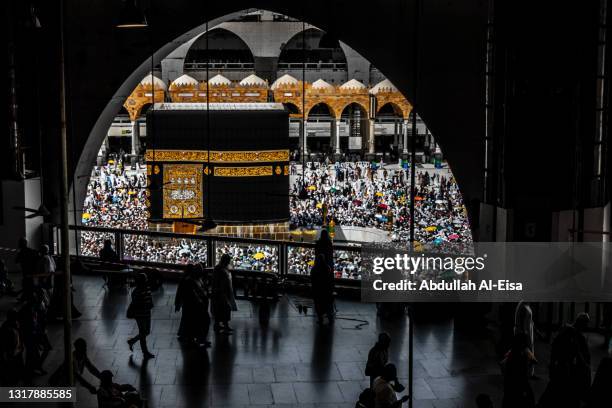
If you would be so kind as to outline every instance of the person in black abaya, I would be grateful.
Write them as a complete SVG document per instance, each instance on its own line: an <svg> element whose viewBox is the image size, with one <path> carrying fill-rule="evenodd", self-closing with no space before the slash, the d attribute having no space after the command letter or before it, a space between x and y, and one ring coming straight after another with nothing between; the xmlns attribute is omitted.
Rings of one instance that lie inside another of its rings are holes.
<svg viewBox="0 0 612 408"><path fill-rule="evenodd" d="M194 344L203 344L209 347L210 343L206 339L210 322L210 318L208 310L209 302L208 296L204 287L202 280L203 271L201 265L190 265L185 276L179 284L175 300L175 309L177 312L182 309L182 315L178 332L179 340Z"/></svg>
<svg viewBox="0 0 612 408"><path fill-rule="evenodd" d="M317 315L319 324L322 324L325 316L327 316L330 322L333 322L334 317L333 304L333 291L334 281L333 274L326 260L325 255L320 254L315 257L315 263L311 271L311 288L315 311Z"/></svg>
<svg viewBox="0 0 612 408"><path fill-rule="evenodd" d="M214 328L215 332L222 334L228 335L232 334L233 330L229 325L231 318L231 312L237 310L237 307L234 295L231 273L229 269L231 259L228 254L223 254L220 259L219 263L215 267L213 271L212 284L212 309L215 321Z"/></svg>
<svg viewBox="0 0 612 408"><path fill-rule="evenodd" d="M325 258L327 264L332 272L333 273L334 268L333 245L331 239L327 230L323 229L320 234L320 236L315 245L315 258L322 254Z"/></svg>

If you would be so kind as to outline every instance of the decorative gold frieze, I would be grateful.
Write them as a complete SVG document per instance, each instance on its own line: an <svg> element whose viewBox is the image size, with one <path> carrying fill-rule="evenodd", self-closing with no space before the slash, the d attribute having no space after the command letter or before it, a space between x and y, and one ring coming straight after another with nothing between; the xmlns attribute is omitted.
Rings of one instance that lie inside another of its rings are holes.
<svg viewBox="0 0 612 408"><path fill-rule="evenodd" d="M264 151L210 151L210 163L247 163L289 161L289 150L268 150ZM174 162L209 162L208 151L198 150L159 150L147 150L145 157L147 161Z"/></svg>
<svg viewBox="0 0 612 408"><path fill-rule="evenodd" d="M214 176L225 177L241 177L264 176L272 176L273 174L272 166L254 166L250 167L214 167Z"/></svg>

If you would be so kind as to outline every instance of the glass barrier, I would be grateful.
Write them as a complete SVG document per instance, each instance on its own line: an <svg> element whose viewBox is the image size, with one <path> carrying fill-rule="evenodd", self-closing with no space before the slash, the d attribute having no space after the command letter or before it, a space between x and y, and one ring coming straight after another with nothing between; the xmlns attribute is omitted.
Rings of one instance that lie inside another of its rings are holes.
<svg viewBox="0 0 612 408"><path fill-rule="evenodd" d="M334 252L334 272L335 278L342 279L361 279L362 272L361 259L361 254L357 251L342 250L336 249ZM287 246L287 274L310 276L310 271L314 263L314 248L297 247L293 246Z"/></svg>
<svg viewBox="0 0 612 408"><path fill-rule="evenodd" d="M344 250L334 250L334 270L335 278L340 279L351 279L360 280L362 275L362 260L360 252Z"/></svg>
<svg viewBox="0 0 612 408"><path fill-rule="evenodd" d="M227 253L231 256L232 262L232 267L236 269L249 270L255 271L279 273L280 271L278 246L273 245L257 244L242 243L222 241L215 242L215 263L218 263L222 255Z"/></svg>
<svg viewBox="0 0 612 408"><path fill-rule="evenodd" d="M142 235L133 235L127 234L123 236L123 260L129 260L146 261L150 262L174 264L183 264L202 263L206 264L207 258L207 242L204 240L199 240L183 238L161 237Z"/></svg>
<svg viewBox="0 0 612 408"><path fill-rule="evenodd" d="M287 246L287 274L304 275L310 275L310 270L314 264L314 248Z"/></svg>
<svg viewBox="0 0 612 408"><path fill-rule="evenodd" d="M79 253L81 256L92 257L99 257L99 253L103 246L105 240L110 240L113 248L116 248L115 234L111 232L85 231L80 231L78 234L80 238L79 241Z"/></svg>

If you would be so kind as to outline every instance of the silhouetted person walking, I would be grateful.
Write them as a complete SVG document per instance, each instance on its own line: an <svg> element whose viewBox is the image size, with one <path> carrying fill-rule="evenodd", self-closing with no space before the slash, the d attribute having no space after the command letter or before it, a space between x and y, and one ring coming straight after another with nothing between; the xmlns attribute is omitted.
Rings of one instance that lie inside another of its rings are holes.
<svg viewBox="0 0 612 408"><path fill-rule="evenodd" d="M520 332L514 336L513 343L511 348L506 355L502 363L504 370L504 394L502 408L531 408L535 406L535 401L533 392L529 383L530 369L532 363L535 363L535 358L529 347L529 341L528 336L524 333Z"/></svg>
<svg viewBox="0 0 612 408"><path fill-rule="evenodd" d="M232 258L227 254L223 254L219 262L215 267L213 271L212 284L212 308L215 321L214 328L215 331L223 334L231 334L233 330L229 325L231 318L231 312L237 310L233 289L231 273L229 267Z"/></svg>
<svg viewBox="0 0 612 408"><path fill-rule="evenodd" d="M136 342L140 341L141 350L145 359L156 357L148 349L146 338L150 334L151 326L151 310L153 307L152 295L147 282L147 277L143 272L136 275L135 283L136 285L131 295L131 302L128 308L128 317L132 316L136 321L138 329L138 334L127 341L131 352Z"/></svg>

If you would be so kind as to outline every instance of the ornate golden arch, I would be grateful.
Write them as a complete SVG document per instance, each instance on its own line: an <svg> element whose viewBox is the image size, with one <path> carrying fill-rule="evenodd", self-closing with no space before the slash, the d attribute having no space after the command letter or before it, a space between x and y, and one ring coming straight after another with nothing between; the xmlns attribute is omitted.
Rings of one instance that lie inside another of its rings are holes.
<svg viewBox="0 0 612 408"><path fill-rule="evenodd" d="M356 104L358 106L362 109L364 114L364 118L367 118L368 113L369 109L369 100L368 98L368 103L364 105L363 102L359 101L352 101L347 103L339 109L337 116L338 119L340 119L343 111L349 106L352 104Z"/></svg>
<svg viewBox="0 0 612 408"><path fill-rule="evenodd" d="M307 100L306 103L306 112L305 116L307 120L308 119L310 115L310 110L317 105L322 104L327 106L330 112L331 117L335 119L336 118L335 111L333 108L326 100L321 99L319 100L310 100L312 101Z"/></svg>
<svg viewBox="0 0 612 408"><path fill-rule="evenodd" d="M126 100L123 105L128 112L131 121L135 121L140 116L142 108L149 103L159 103L164 102L165 96L165 91L157 86L154 90L151 84L145 85L140 83L137 86Z"/></svg>
<svg viewBox="0 0 612 408"><path fill-rule="evenodd" d="M412 106L404 97L400 92L396 91L381 91L376 94L377 106L376 114L377 116L382 107L389 103L393 106L397 113L404 119L408 119L410 114L412 110Z"/></svg>

